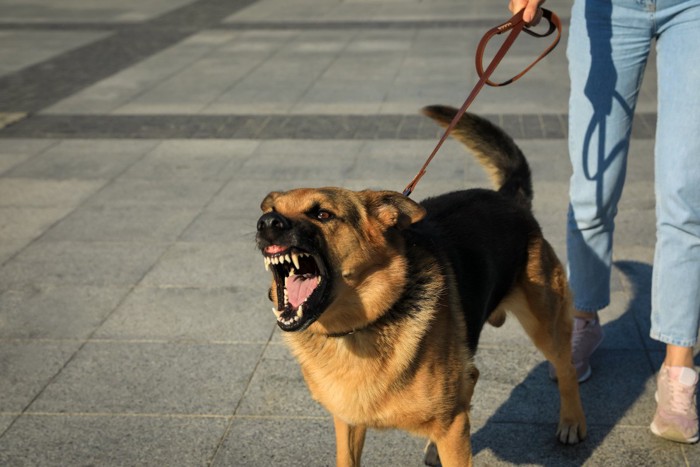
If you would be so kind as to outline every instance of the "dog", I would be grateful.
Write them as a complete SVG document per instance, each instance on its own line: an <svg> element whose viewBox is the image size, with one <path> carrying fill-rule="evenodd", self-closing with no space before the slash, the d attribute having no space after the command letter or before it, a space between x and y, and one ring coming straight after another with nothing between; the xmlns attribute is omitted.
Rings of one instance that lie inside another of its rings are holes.
<svg viewBox="0 0 700 467"><path fill-rule="evenodd" d="M447 193L418 203L395 191L352 191L335 187L298 189L268 194L262 202L256 241L267 269L272 272L272 285L268 294L285 340L298 362L312 396L334 416L337 466L359 466L367 428L398 428L429 439L425 461L430 465L471 466L469 405L479 374L473 360L484 323L501 326L508 312L517 318L532 341L556 369L561 406L557 437L564 444L574 444L586 438L586 422L571 356L572 302L565 271L530 210L533 193L529 166L520 149L501 128L469 112L462 117L451 135L468 147L488 173L495 189L471 189ZM458 111L447 106L429 106L422 111L445 128Z"/></svg>

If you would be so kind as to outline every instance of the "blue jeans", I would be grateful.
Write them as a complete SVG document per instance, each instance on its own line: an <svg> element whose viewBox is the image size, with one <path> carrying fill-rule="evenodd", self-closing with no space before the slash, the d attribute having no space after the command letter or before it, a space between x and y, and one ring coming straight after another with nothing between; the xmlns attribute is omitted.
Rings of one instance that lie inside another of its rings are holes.
<svg viewBox="0 0 700 467"><path fill-rule="evenodd" d="M609 305L614 221L624 182L633 115L648 56L655 39L657 48L658 114L655 148L656 244L652 284L652 318L651 337L665 343L688 347L696 344L700 317L700 0L574 0L567 52L571 85L569 108L569 150L573 171L570 186L570 206L567 225L567 244L569 276L576 309L593 312Z"/></svg>

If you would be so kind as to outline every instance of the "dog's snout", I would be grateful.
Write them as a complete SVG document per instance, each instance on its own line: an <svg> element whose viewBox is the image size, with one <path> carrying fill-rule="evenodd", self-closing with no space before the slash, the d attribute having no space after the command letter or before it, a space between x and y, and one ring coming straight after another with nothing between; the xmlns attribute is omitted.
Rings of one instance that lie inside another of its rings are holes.
<svg viewBox="0 0 700 467"><path fill-rule="evenodd" d="M258 232L269 231L280 231L287 230L291 228L291 224L289 220L285 217L278 213L274 212L270 212L265 214L261 216L258 222L257 227Z"/></svg>

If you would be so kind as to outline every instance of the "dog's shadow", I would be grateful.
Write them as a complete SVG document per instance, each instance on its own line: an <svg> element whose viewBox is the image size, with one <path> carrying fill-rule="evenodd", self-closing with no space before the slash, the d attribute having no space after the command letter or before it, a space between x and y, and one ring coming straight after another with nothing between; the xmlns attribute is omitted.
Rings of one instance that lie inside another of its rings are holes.
<svg viewBox="0 0 700 467"><path fill-rule="evenodd" d="M655 373L663 358L663 346L649 338L652 266L628 260L614 264L627 278L632 293L626 309L618 318L604 325L605 341L590 359L594 374L590 380L582 384L580 389L588 425L588 437L583 443L573 446L565 446L558 443L555 437L558 403L558 393L555 383L548 380L546 361L537 366L511 392L508 399L472 435L472 448L476 461L485 464L496 462L553 466L570 465L582 465L611 434L618 424L646 425L650 423L655 405L652 386ZM615 436L624 439L625 433L615 432ZM473 403L478 404L479 385ZM543 424L533 430L533 421ZM640 437L639 430L630 436ZM650 432L644 435L655 438Z"/></svg>

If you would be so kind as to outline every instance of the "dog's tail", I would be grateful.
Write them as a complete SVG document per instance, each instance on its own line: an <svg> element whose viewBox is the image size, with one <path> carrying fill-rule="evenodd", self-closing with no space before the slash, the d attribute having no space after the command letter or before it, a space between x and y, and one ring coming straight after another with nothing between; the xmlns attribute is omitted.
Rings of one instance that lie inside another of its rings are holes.
<svg viewBox="0 0 700 467"><path fill-rule="evenodd" d="M502 194L515 198L519 204L531 209L533 193L530 168L523 154L511 137L500 128L487 120L470 113L465 113L453 130L452 135L470 149L487 172L495 188ZM422 112L442 126L447 127L459 110L447 106L435 105L422 108Z"/></svg>

